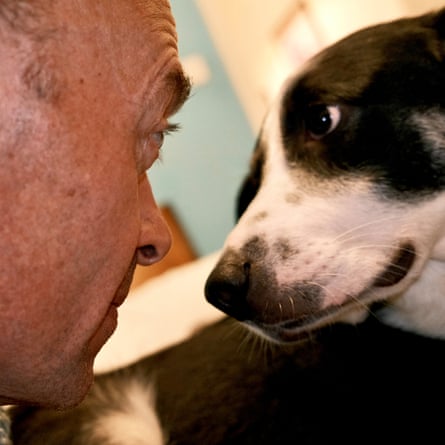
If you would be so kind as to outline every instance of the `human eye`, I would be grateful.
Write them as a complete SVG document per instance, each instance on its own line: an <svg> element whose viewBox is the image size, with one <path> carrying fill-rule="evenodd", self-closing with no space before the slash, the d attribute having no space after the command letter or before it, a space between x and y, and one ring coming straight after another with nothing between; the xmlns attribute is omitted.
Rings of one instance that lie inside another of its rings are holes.
<svg viewBox="0 0 445 445"><path fill-rule="evenodd" d="M179 130L179 125L177 124L168 124L166 127L161 130L153 132L150 135L151 138L153 143L158 147L158 151L160 151L164 143L166 136L167 136Z"/></svg>
<svg viewBox="0 0 445 445"><path fill-rule="evenodd" d="M165 139L166 133L166 131L159 131L152 133L148 136L152 139L152 142L157 146L159 151L160 151L163 145Z"/></svg>
<svg viewBox="0 0 445 445"><path fill-rule="evenodd" d="M171 134L179 129L179 125L175 124L168 124L165 127L155 131L152 131L145 135L143 142L142 149L138 157L138 164L141 171L145 171L149 169L154 163L157 160L161 157L161 150L167 135Z"/></svg>

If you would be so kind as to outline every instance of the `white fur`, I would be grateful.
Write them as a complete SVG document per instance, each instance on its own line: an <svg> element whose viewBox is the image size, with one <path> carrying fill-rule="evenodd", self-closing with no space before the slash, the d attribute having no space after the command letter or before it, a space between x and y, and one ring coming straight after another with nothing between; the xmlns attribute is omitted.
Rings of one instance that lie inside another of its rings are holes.
<svg viewBox="0 0 445 445"><path fill-rule="evenodd" d="M431 260L427 263L419 279L404 293L402 298L396 298L391 306L383 310L382 315L382 320L388 324L408 330L415 331L431 337L445 338L445 303L444 299L445 287L445 263Z"/></svg>
<svg viewBox="0 0 445 445"><path fill-rule="evenodd" d="M412 120L414 125L420 129L425 143L432 147L433 149L442 151L445 138L445 116L438 110L430 110L423 113L418 112L414 114Z"/></svg>
<svg viewBox="0 0 445 445"><path fill-rule="evenodd" d="M91 426L93 436L108 445L162 445L165 443L162 429L155 411L154 403L155 399L153 387L134 379L126 382L124 387L116 388L116 400L110 405L110 411L105 410L98 420ZM113 388L107 387L106 398L113 397Z"/></svg>

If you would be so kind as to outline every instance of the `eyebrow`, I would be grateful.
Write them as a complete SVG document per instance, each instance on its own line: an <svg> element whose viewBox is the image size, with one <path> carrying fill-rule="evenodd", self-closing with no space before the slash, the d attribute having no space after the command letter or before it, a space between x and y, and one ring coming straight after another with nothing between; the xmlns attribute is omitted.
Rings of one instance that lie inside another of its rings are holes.
<svg viewBox="0 0 445 445"><path fill-rule="evenodd" d="M171 91L172 95L168 108L169 115L173 115L182 107L189 97L192 89L192 84L190 78L186 75L182 69L177 69L168 73L164 81L165 88Z"/></svg>

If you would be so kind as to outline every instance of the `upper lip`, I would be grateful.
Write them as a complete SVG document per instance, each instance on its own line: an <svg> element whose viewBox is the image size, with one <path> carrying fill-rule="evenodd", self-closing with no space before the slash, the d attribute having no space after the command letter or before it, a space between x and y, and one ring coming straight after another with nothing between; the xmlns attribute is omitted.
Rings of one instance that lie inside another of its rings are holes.
<svg viewBox="0 0 445 445"><path fill-rule="evenodd" d="M119 307L125 300L128 294L131 285L133 273L131 272L132 273L127 273L116 292L114 298L111 303L113 305L117 307Z"/></svg>
<svg viewBox="0 0 445 445"><path fill-rule="evenodd" d="M136 266L136 257L135 255L128 269L119 286L111 303L111 305L118 307L124 302L127 296L132 282L134 270Z"/></svg>
<svg viewBox="0 0 445 445"><path fill-rule="evenodd" d="M128 292L118 292L115 296L111 303L111 305L118 307L124 302L127 296Z"/></svg>

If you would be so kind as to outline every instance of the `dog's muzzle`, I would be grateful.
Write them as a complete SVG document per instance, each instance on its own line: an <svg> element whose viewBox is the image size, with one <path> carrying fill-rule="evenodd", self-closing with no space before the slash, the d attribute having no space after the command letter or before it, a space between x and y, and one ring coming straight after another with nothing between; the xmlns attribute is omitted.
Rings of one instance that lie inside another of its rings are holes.
<svg viewBox="0 0 445 445"><path fill-rule="evenodd" d="M279 286L275 270L260 254L254 257L242 251L228 249L223 255L209 276L205 286L205 296L209 303L238 320L260 328L270 337L283 341L291 341L303 334L318 328L339 315L357 307L361 309L376 301L376 290L380 296L384 288L389 289L382 294L392 295L391 288L405 278L415 261L416 253L414 246L408 242L395 250L394 255L380 274L375 277L372 283L365 286L359 294L352 296L339 305L324 305L323 299L327 296L323 287L312 281L299 280Z"/></svg>
<svg viewBox="0 0 445 445"><path fill-rule="evenodd" d="M266 324L274 324L297 319L303 320L311 316L319 310L321 302L321 287L309 283L299 282L285 288L279 288L273 268L261 260L253 261L241 253L229 250L221 258L208 278L205 287L205 294L208 301L216 307L231 316L241 321L249 320L259 325ZM301 297L295 299L295 294Z"/></svg>

